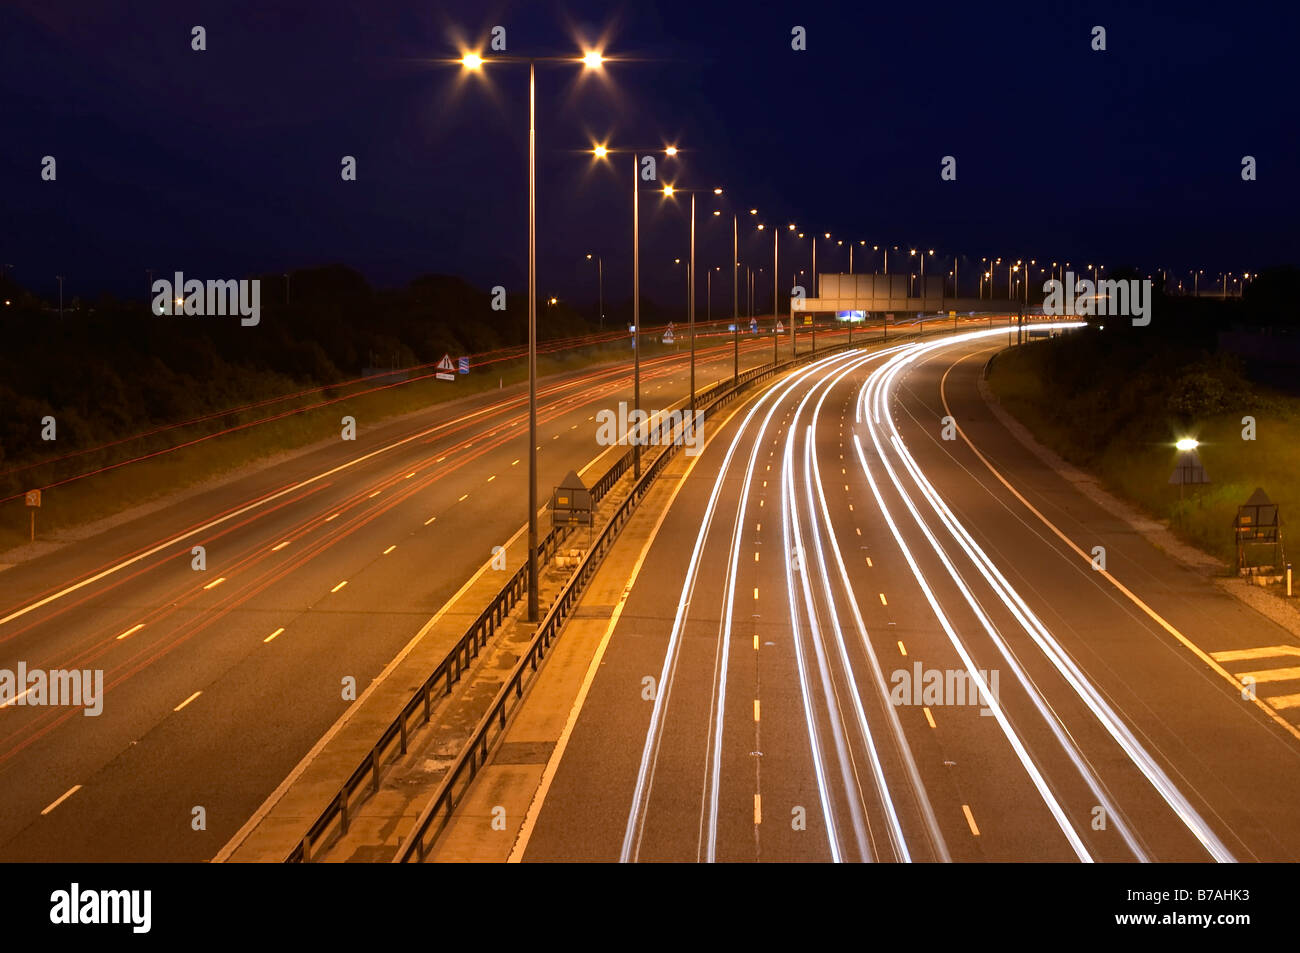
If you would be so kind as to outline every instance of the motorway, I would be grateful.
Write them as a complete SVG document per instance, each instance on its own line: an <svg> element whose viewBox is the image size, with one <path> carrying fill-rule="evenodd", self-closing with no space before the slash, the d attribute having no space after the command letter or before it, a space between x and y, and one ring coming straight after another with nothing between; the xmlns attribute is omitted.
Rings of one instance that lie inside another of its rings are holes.
<svg viewBox="0 0 1300 953"><path fill-rule="evenodd" d="M239 477L0 574L0 669L103 669L105 690L103 714L88 718L80 708L0 706L0 859L8 861L205 860L211 858L346 709L345 680L354 679L354 699L464 582L522 527L526 518L527 392L518 387L436 406L424 413L377 426L360 421L355 442L338 441ZM591 466L591 480L616 458L614 449L597 446L594 414L632 396L631 361L543 379L539 386L539 500L571 470ZM688 394L687 353L683 343L675 354L642 362L642 401L647 409L666 408ZM701 343L696 385L701 389L733 372L730 336ZM741 370L772 360L772 338L742 336ZM193 546L205 547L206 569L193 569Z"/></svg>
<svg viewBox="0 0 1300 953"><path fill-rule="evenodd" d="M752 397L696 458L627 592L512 855L526 861L1280 861L1300 859L1300 667L1300 640L1173 559L1046 465L999 424L978 391L983 364L1008 338L974 331L945 341L834 355L790 373Z"/></svg>

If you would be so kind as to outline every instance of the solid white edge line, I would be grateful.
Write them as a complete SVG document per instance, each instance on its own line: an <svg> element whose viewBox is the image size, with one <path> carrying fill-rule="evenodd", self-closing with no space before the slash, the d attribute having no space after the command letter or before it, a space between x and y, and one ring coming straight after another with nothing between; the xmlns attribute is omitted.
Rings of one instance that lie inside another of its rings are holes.
<svg viewBox="0 0 1300 953"><path fill-rule="evenodd" d="M210 861L214 863L225 862L272 809L336 734L342 729L364 702L391 674L396 667L466 591L491 567L492 561L488 560L477 571L438 611L416 634L325 733L233 836ZM584 474L618 446L610 446L600 453L578 472L580 476ZM504 543L507 549L528 530L525 523Z"/></svg>

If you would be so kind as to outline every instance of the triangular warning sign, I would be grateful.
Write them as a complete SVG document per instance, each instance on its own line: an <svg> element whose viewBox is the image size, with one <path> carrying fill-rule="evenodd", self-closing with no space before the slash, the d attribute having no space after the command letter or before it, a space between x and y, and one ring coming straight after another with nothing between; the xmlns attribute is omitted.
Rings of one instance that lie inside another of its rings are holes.
<svg viewBox="0 0 1300 953"><path fill-rule="evenodd" d="M778 332L783 332L783 323L778 319L775 330Z"/></svg>
<svg viewBox="0 0 1300 953"><path fill-rule="evenodd" d="M444 354L436 366L436 369L446 371L453 371L456 369L449 354Z"/></svg>

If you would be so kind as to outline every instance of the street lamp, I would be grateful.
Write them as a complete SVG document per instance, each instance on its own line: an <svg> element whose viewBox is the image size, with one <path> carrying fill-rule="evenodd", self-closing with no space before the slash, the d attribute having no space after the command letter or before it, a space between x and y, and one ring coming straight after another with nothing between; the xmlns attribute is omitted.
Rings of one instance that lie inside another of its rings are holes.
<svg viewBox="0 0 1300 953"><path fill-rule="evenodd" d="M711 289L711 282L712 274L716 271L720 271L720 266L716 266L711 269L706 269L706 322L711 324L711 304L712 300Z"/></svg>
<svg viewBox="0 0 1300 953"><path fill-rule="evenodd" d="M772 230L773 244L773 301L774 321L773 325L774 337L774 366L777 361L778 335L776 329L779 322L779 241L780 229L774 226ZM795 324L792 311L791 313L791 329L792 357L795 351ZM757 224L757 230L762 231L766 228L765 222ZM752 215L757 215L757 209L750 209Z"/></svg>
<svg viewBox="0 0 1300 953"><path fill-rule="evenodd" d="M853 244L850 242L849 249L848 267L850 276L854 273L853 258ZM858 244L865 247L865 240L859 240Z"/></svg>
<svg viewBox="0 0 1300 953"><path fill-rule="evenodd" d="M528 146L528 310L529 426L528 522L529 530L528 576L529 582L527 618L529 622L539 621L538 529L537 510L537 369L536 190L535 71L537 62L575 62L572 57L530 57L494 56L493 60L499 62L527 62L529 78ZM483 57L475 51L468 51L459 59L462 67L472 73L481 72L485 64ZM601 70L604 59L599 50L587 50L579 60L587 70Z"/></svg>
<svg viewBox="0 0 1300 953"><path fill-rule="evenodd" d="M595 144L591 150L596 159L604 159L616 151L631 155L633 162L632 218L633 236L633 322L632 327L634 362L634 409L639 420L641 403L640 380L639 341L641 334L640 320L639 241L639 203L640 163L641 155L655 150L612 150L602 144ZM639 480L641 475L641 445L639 439L633 441L633 457L634 479ZM676 147L670 146L664 152L673 155L677 153Z"/></svg>
<svg viewBox="0 0 1300 953"><path fill-rule="evenodd" d="M604 317L603 304L603 257L597 254L594 259L598 267L598 323L600 330L603 330L603 321ZM588 253L585 258L590 261L593 260L593 255Z"/></svg>
<svg viewBox="0 0 1300 953"><path fill-rule="evenodd" d="M690 343L690 394L689 407L694 413L696 401L695 325L695 305L694 282L696 273L695 264L695 253L696 193L706 190L693 188L687 189L678 188L666 183L663 190L665 196L670 198L679 192L687 192L690 196L690 218L688 280L688 316ZM677 149L671 146L665 151L669 155L676 155ZM714 195L721 195L721 188L709 189Z"/></svg>
<svg viewBox="0 0 1300 953"><path fill-rule="evenodd" d="M733 208L733 252L732 256L733 286L733 384L738 383L739 363L739 310L738 306L739 276L740 263L738 253L738 214ZM725 193L722 187L716 187L712 190L715 196L721 196ZM721 209L714 209L713 215L721 217ZM751 318L752 316L752 300L751 302Z"/></svg>

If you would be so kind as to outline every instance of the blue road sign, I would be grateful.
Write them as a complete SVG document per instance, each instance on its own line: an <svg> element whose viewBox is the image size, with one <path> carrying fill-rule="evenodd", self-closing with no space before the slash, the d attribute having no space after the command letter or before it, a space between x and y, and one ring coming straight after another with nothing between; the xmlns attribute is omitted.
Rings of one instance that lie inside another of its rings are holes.
<svg viewBox="0 0 1300 953"><path fill-rule="evenodd" d="M458 369L460 374L469 374L469 358L466 356L461 356L458 361Z"/></svg>

